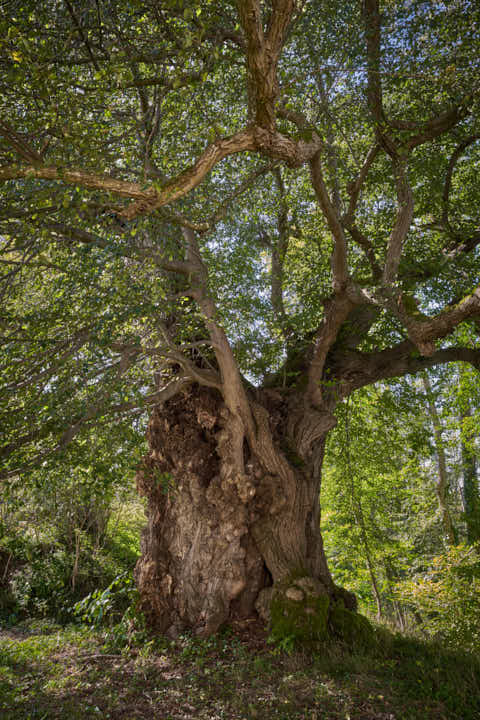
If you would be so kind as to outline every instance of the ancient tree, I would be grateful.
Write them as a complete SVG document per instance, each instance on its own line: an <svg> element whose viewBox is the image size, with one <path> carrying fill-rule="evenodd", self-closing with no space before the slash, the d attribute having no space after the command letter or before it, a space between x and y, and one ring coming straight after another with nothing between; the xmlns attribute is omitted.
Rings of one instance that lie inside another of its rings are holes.
<svg viewBox="0 0 480 720"><path fill-rule="evenodd" d="M273 0L240 0L236 3L83 0L78 3L21 3L2 10L0 218L2 290L2 407L4 479L16 478L74 446L80 451L95 426L104 434L149 412L148 453L138 473L138 490L148 498L149 521L136 574L144 611L159 630L174 634L187 627L209 634L234 617L270 616L274 632L322 637L330 630L357 640L367 632L351 593L334 585L323 550L320 529L320 484L326 436L335 424L335 408L359 387L453 361L480 367L478 324L480 317L478 198L478 25L474 3L443 4Z"/></svg>

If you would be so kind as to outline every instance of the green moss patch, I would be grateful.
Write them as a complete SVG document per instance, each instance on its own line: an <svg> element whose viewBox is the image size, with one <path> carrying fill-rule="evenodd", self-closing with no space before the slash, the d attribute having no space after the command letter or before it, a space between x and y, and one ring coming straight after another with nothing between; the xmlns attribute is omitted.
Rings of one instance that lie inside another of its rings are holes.
<svg viewBox="0 0 480 720"><path fill-rule="evenodd" d="M288 578L274 589L271 605L271 636L275 641L289 639L302 644L308 644L325 638L327 634L327 624L330 601L328 596L319 583L311 578L305 576L297 578Z"/></svg>
<svg viewBox="0 0 480 720"><path fill-rule="evenodd" d="M374 630L367 618L342 606L342 604L337 604L331 608L329 618L329 624L334 635L338 637L351 647L367 649L373 646L375 642Z"/></svg>

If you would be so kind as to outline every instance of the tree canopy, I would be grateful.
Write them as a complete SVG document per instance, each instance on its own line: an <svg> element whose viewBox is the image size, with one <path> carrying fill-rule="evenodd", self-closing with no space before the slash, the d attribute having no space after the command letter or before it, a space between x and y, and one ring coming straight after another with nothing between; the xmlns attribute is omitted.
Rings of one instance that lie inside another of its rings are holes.
<svg viewBox="0 0 480 720"><path fill-rule="evenodd" d="M77 2L3 2L0 8L0 276L2 477L14 477L56 457L53 453L96 443L96 433L116 439L116 447L129 447L118 429L191 382L220 389L229 408L242 407L242 386L259 385L300 391L308 408L322 408L373 382L457 360L480 368L478 324L480 318L478 193L480 10L475 2L288 0L231 2L84 0Z"/></svg>

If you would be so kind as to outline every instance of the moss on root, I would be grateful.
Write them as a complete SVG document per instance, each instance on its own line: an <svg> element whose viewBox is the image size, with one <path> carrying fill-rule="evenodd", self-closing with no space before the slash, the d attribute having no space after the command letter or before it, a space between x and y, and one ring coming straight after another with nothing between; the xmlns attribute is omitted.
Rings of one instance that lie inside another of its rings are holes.
<svg viewBox="0 0 480 720"><path fill-rule="evenodd" d="M339 638L348 645L353 647L366 649L372 647L375 642L375 637L373 628L367 618L362 615L347 609L340 603L330 608L329 623L333 635Z"/></svg>
<svg viewBox="0 0 480 720"><path fill-rule="evenodd" d="M274 640L290 638L301 644L307 644L326 638L328 631L328 615L330 600L320 583L306 576L295 578L291 576L274 589L270 610L271 616L271 635Z"/></svg>
<svg viewBox="0 0 480 720"><path fill-rule="evenodd" d="M373 647L375 643L375 632L367 618L345 607L343 600L332 601L323 585L318 581L302 573L296 573L290 575L274 587L270 607L270 616L271 638L275 641L286 641L302 645L310 645L326 640L329 636L337 638L352 647L366 649Z"/></svg>

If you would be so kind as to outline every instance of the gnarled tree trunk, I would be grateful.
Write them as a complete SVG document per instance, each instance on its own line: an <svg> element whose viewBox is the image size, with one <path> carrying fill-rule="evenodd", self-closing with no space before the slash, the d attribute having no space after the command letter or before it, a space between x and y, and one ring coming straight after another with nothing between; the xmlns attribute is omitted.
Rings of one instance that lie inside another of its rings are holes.
<svg viewBox="0 0 480 720"><path fill-rule="evenodd" d="M148 524L142 539L142 556L137 565L136 574L143 609L152 625L162 632L175 635L188 628L200 634L211 634L226 622L259 614L264 620L271 619L273 632L298 636L302 639L325 636L338 614L355 608L355 597L333 583L325 558L319 524L320 473L326 434L335 422L332 416L319 413L306 424L304 411L297 414L302 420L296 423L295 405L298 399L271 391L252 391L249 400L257 431L257 448L254 456L245 440L242 468L238 466L238 455L235 451L239 430L236 417L229 412L218 390L193 385L155 410L148 429L150 451L137 478L139 492L148 498Z"/></svg>

